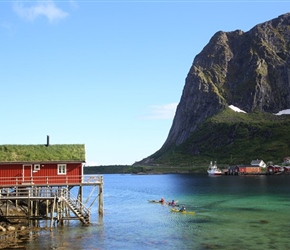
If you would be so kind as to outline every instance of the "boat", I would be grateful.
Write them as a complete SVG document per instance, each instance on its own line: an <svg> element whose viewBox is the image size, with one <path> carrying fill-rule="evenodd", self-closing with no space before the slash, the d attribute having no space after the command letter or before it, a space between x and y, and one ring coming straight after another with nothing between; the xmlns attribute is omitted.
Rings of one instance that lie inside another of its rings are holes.
<svg viewBox="0 0 290 250"><path fill-rule="evenodd" d="M163 201L157 200L148 200L148 202L153 203L161 203L161 204L165 203L165 201L161 202Z"/></svg>
<svg viewBox="0 0 290 250"><path fill-rule="evenodd" d="M193 211L188 211L184 210L186 211L181 211L178 209L171 208L171 212L175 212L183 214L195 214L195 212Z"/></svg>
<svg viewBox="0 0 290 250"><path fill-rule="evenodd" d="M215 161L214 165L213 165L211 160L209 167L207 171L209 175L221 175L222 173L222 172L217 166Z"/></svg>
<svg viewBox="0 0 290 250"><path fill-rule="evenodd" d="M166 204L166 205L174 207L175 206L179 206L177 203L178 201L173 202L175 203L170 202L166 202L164 199L164 201L160 200L148 200L149 203L155 203Z"/></svg>
<svg viewBox="0 0 290 250"><path fill-rule="evenodd" d="M175 207L179 207L179 204L176 203L179 201L174 201L174 200L171 202L167 202L167 205L170 206Z"/></svg>
<svg viewBox="0 0 290 250"><path fill-rule="evenodd" d="M179 207L179 204L173 203L175 204L169 203L167 203L168 206L177 207Z"/></svg>

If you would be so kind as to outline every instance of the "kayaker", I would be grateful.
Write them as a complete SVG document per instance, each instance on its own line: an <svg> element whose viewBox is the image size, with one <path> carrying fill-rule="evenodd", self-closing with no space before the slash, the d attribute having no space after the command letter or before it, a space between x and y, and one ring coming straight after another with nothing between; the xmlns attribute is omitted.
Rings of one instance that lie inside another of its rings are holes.
<svg viewBox="0 0 290 250"><path fill-rule="evenodd" d="M164 198L160 198L162 199L158 202L163 203L165 202Z"/></svg>
<svg viewBox="0 0 290 250"><path fill-rule="evenodd" d="M175 201L173 199L172 202L169 202L169 205L174 206L176 205Z"/></svg>
<svg viewBox="0 0 290 250"><path fill-rule="evenodd" d="M184 206L182 206L179 211L179 212L183 212L187 210L186 209Z"/></svg>

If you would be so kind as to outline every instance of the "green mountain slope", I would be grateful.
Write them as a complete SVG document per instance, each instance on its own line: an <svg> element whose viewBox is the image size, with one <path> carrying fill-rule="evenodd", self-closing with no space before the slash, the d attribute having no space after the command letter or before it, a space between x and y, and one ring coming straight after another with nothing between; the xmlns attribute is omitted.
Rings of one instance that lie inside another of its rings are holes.
<svg viewBox="0 0 290 250"><path fill-rule="evenodd" d="M256 112L247 114L235 112L229 108L222 111L218 114L209 118L199 126L185 142L179 146L171 145L158 151L150 157L152 163L157 164L179 166L197 165L204 164L212 160L216 160L220 164L228 165L243 164L248 164L254 159L261 159L266 162L271 161L279 165L283 160L283 158L290 155L290 115L279 116L267 113Z"/></svg>

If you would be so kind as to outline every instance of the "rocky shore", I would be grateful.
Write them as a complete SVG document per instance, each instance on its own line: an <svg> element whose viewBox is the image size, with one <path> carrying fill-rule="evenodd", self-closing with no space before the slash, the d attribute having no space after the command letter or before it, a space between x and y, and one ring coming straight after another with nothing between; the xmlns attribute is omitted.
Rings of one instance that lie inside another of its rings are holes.
<svg viewBox="0 0 290 250"><path fill-rule="evenodd" d="M22 248L20 244L26 241L31 240L32 240L34 234L31 234L31 231L37 230L37 228L32 228L28 226L27 221L28 220L12 219L8 219L4 216L3 215L3 211L6 211L7 207L9 215L16 216L25 216L25 212L19 207L16 207L13 203L9 202L8 205L4 203L0 205L0 249L18 249Z"/></svg>

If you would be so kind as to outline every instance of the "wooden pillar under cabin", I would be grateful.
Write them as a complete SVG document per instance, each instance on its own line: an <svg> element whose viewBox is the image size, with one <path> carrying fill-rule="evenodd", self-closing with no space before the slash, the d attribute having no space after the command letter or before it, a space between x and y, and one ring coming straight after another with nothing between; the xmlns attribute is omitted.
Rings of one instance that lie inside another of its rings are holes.
<svg viewBox="0 0 290 250"><path fill-rule="evenodd" d="M40 200L37 200L36 203L36 216L39 216L40 212L39 214L40 208Z"/></svg>
<svg viewBox="0 0 290 250"><path fill-rule="evenodd" d="M70 210L68 205L67 204L66 202L65 205L65 217L67 217L67 218L71 216L69 216L70 214Z"/></svg>
<svg viewBox="0 0 290 250"><path fill-rule="evenodd" d="M58 223L60 221L62 214L62 209L61 211L62 205L62 201L58 200L57 205L57 217Z"/></svg>
<svg viewBox="0 0 290 250"><path fill-rule="evenodd" d="M29 197L27 200L27 210L28 208L27 213L27 215L28 225L30 221L31 211L31 203Z"/></svg>
<svg viewBox="0 0 290 250"><path fill-rule="evenodd" d="M83 199L83 186L81 185L79 189L79 194L80 206L81 212L83 208L82 209Z"/></svg>
<svg viewBox="0 0 290 250"><path fill-rule="evenodd" d="M60 201L60 224L63 225L63 218L66 216L64 215L65 209L65 204L63 200L61 203Z"/></svg>
<svg viewBox="0 0 290 250"><path fill-rule="evenodd" d="M34 201L32 200L30 200L30 217L33 217L34 213L34 210L33 212L34 208Z"/></svg>
<svg viewBox="0 0 290 250"><path fill-rule="evenodd" d="M102 178L101 184L99 186L99 203L98 201L99 205L99 215L103 215L104 211L103 210L103 180Z"/></svg>
<svg viewBox="0 0 290 250"><path fill-rule="evenodd" d="M15 202L15 206L18 211L18 201L16 198ZM16 191L16 196L17 198L19 194L18 190L18 186L15 191Z"/></svg>
<svg viewBox="0 0 290 250"><path fill-rule="evenodd" d="M53 204L51 210L51 222L50 226L52 229L53 223L54 209L55 209L56 197L54 197L53 202Z"/></svg>
<svg viewBox="0 0 290 250"><path fill-rule="evenodd" d="M46 199L46 218L48 218L48 213L49 213L48 209L49 205L49 201L50 200Z"/></svg>
<svg viewBox="0 0 290 250"><path fill-rule="evenodd" d="M8 216L8 212L9 208L8 209L9 203L8 205L9 200L6 200L6 216Z"/></svg>

